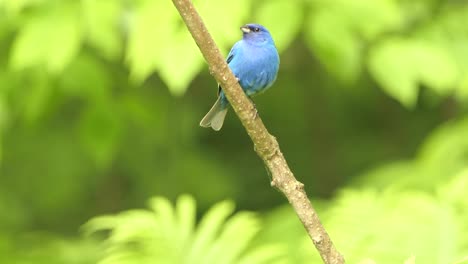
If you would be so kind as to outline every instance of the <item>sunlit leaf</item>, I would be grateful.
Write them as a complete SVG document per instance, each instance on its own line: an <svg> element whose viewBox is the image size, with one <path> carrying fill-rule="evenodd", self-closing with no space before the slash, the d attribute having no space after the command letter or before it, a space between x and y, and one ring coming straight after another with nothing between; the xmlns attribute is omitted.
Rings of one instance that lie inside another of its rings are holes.
<svg viewBox="0 0 468 264"><path fill-rule="evenodd" d="M452 203L460 209L467 208L468 206L468 197L466 194L466 190L468 187L468 168L463 170L454 177L447 185L441 186L440 190L440 194L443 199Z"/></svg>
<svg viewBox="0 0 468 264"><path fill-rule="evenodd" d="M120 54L122 41L119 30L119 23L121 23L122 9L120 1L112 1L110 0L104 1L84 0L81 1L83 9L83 19L85 24L86 36L87 40L95 47L99 50L100 53L109 58L116 59Z"/></svg>
<svg viewBox="0 0 468 264"><path fill-rule="evenodd" d="M187 31L184 28L183 30L174 32L166 38L168 44L164 48L164 53L158 59L161 64L159 70L160 75L174 95L182 95L188 87L189 84L204 65L199 51L196 46L193 40Z"/></svg>
<svg viewBox="0 0 468 264"><path fill-rule="evenodd" d="M306 31L310 46L328 71L344 82L355 82L360 75L362 70L362 56L364 52L364 48L367 44L366 41L371 41L384 32L396 30L401 27L402 21L400 10L394 1L388 0L375 1L371 0L363 0L349 1L343 0L321 1L313 1L314 11L307 23L308 27Z"/></svg>
<svg viewBox="0 0 468 264"><path fill-rule="evenodd" d="M24 9L35 5L44 4L42 3L48 0L1 0L0 3L0 7L4 6L8 14L12 14L15 15L22 11Z"/></svg>
<svg viewBox="0 0 468 264"><path fill-rule="evenodd" d="M193 222L174 221L178 214L182 213L183 207L189 210L183 214L194 213L195 205L192 198L184 196L179 198L176 208L172 207L167 199L159 197L149 200L153 211L139 210L126 211L114 216L97 217L89 221L84 227L87 232L110 231L109 237L105 242L107 250L104 256L99 263L122 263L126 264L135 263L144 264L155 263L239 263L243 264L252 263L258 264L265 263L288 263L280 262L283 258L282 253L270 251L281 248L270 244L264 244L258 247L251 247L251 241L260 228L258 217L252 213L240 212L229 217L233 210L233 204L229 202L222 202L211 208L202 219L195 232L187 232L192 226ZM180 243L182 237L189 235L184 239L187 243ZM189 219L194 219L194 215L190 215Z"/></svg>
<svg viewBox="0 0 468 264"><path fill-rule="evenodd" d="M360 261L359 260L358 264L376 264L378 263L371 259L365 259Z"/></svg>
<svg viewBox="0 0 468 264"><path fill-rule="evenodd" d="M419 152L418 161L421 165L421 173L424 177L422 181L430 182L432 186L435 183L440 183L446 181L452 177L465 167L468 161L467 151L468 147L468 137L466 137L468 130L468 119L463 119L456 122L448 122L433 132L425 142Z"/></svg>
<svg viewBox="0 0 468 264"><path fill-rule="evenodd" d="M265 1L260 7L256 8L255 15L255 21L266 26L273 36L277 47L280 52L288 47L289 45L295 38L299 32L303 20L302 11L303 7L301 1L291 2L276 0L274 1ZM288 19L277 19L283 17Z"/></svg>
<svg viewBox="0 0 468 264"><path fill-rule="evenodd" d="M317 55L328 71L335 75L339 79L346 82L352 82L356 80L361 72L362 56L361 44L357 37L347 28L347 22L333 13L324 11L318 14L311 16L308 22L307 35L307 39L312 50Z"/></svg>
<svg viewBox="0 0 468 264"><path fill-rule="evenodd" d="M374 48L370 56L369 65L371 72L387 93L398 100L404 105L408 107L413 107L416 102L420 83L423 84L434 90L441 94L446 94L454 89L458 75L458 71L454 62L448 54L440 47L416 40L408 40L394 39L386 42Z"/></svg>
<svg viewBox="0 0 468 264"><path fill-rule="evenodd" d="M128 44L126 51L126 60L130 68L131 77L134 81L141 82L144 80L157 69L161 55L164 51L164 39L167 34L171 34L172 24L167 22L174 19L174 13L169 11L170 3L167 1L142 1L139 5L135 5L128 16L129 29Z"/></svg>
<svg viewBox="0 0 468 264"><path fill-rule="evenodd" d="M417 42L413 48L414 56L410 58L417 62L416 65L421 82L442 95L446 95L454 89L457 81L458 71L456 64L443 48L433 45Z"/></svg>
<svg viewBox="0 0 468 264"><path fill-rule="evenodd" d="M193 2L203 19L210 33L216 42L216 43L221 49L226 50L232 47L236 41L241 39L242 35L240 28L245 23L250 11L250 0L226 1L197 0ZM186 31L185 27L183 31Z"/></svg>
<svg viewBox="0 0 468 264"><path fill-rule="evenodd" d="M369 0L358 0L354 1L338 0L330 1L330 6L336 11L335 15L344 17L344 18L351 27L349 29L353 30L356 34L368 40L373 40L381 33L398 29L401 27L403 20L401 12L396 1L392 0L381 0L377 1Z"/></svg>
<svg viewBox="0 0 468 264"><path fill-rule="evenodd" d="M369 62L369 70L374 77L386 92L407 107L412 107L416 104L418 93L418 75L412 51L411 47L408 47L407 43L401 40L388 40L386 43L376 47L371 51Z"/></svg>
<svg viewBox="0 0 468 264"><path fill-rule="evenodd" d="M5 129L9 118L9 113L7 104L5 96L0 91L0 134L2 130Z"/></svg>
<svg viewBox="0 0 468 264"><path fill-rule="evenodd" d="M179 245L187 245L191 242L190 240L194 230L195 226L195 221L196 205L195 201L193 197L188 195L182 195L178 197L176 211L177 216L177 220L179 228Z"/></svg>
<svg viewBox="0 0 468 264"><path fill-rule="evenodd" d="M216 204L212 209L205 214L200 223L197 229L196 234L196 238L193 242L191 250L188 255L188 259L197 259L202 258L205 256L207 248L213 242L219 231L222 227L222 224L234 210L234 203L227 201L220 203Z"/></svg>
<svg viewBox="0 0 468 264"><path fill-rule="evenodd" d="M33 16L26 21L14 42L10 60L10 65L14 70L19 70L33 66L45 66L48 71L56 74L61 72L77 54L80 48L82 39L82 31L76 6L65 1L65 3L47 12L40 15Z"/></svg>
<svg viewBox="0 0 468 264"><path fill-rule="evenodd" d="M31 123L35 123L38 119L44 112L50 99L52 93L53 87L47 79L47 77L44 72L38 71L34 76L30 84L27 88L27 93L24 93L24 97L23 99L24 103L23 108L23 115L26 122Z"/></svg>
<svg viewBox="0 0 468 264"><path fill-rule="evenodd" d="M416 262L416 257L414 256L411 257L405 260L404 264L415 264Z"/></svg>
<svg viewBox="0 0 468 264"><path fill-rule="evenodd" d="M459 89L457 91L458 97L463 99L466 100L468 99L468 72L465 76L465 77L462 78Z"/></svg>
<svg viewBox="0 0 468 264"><path fill-rule="evenodd" d="M328 210L325 216L325 220L329 233L333 234L339 248L346 257L348 262L352 263L356 260L366 256L381 264L402 263L410 255L414 255L420 263L438 263L442 264L453 261L457 254L458 241L453 240L455 234L460 231L457 222L457 215L446 205L441 203L429 195L421 192L398 192L390 191L378 193L372 190L363 190L361 191L351 191L343 192L334 203L333 207ZM424 225L420 224L421 219L425 219Z"/></svg>
<svg viewBox="0 0 468 264"><path fill-rule="evenodd" d="M465 257L454 262L452 263L455 264L467 264L468 262L468 256Z"/></svg>

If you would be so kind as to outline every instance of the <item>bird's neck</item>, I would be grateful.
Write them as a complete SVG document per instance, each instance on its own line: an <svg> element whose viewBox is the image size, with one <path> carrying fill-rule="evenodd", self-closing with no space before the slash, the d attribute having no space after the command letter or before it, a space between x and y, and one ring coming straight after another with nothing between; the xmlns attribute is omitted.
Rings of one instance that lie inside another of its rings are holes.
<svg viewBox="0 0 468 264"><path fill-rule="evenodd" d="M244 39L245 43L251 46L263 46L269 44L270 41L266 38L260 38L250 39L246 38L248 39Z"/></svg>

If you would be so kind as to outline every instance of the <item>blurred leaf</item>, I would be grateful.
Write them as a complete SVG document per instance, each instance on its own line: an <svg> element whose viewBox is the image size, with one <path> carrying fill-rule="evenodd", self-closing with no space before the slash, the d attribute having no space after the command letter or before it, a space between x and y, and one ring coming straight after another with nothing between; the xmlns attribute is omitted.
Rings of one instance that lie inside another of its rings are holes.
<svg viewBox="0 0 468 264"><path fill-rule="evenodd" d="M289 46L296 36L299 33L303 18L303 9L304 7L301 1L290 2L278 0L266 1L260 7L256 8L255 15L255 21L266 26L273 36L274 40L279 52L281 52ZM286 19L277 19L281 17L288 18Z"/></svg>
<svg viewBox="0 0 468 264"><path fill-rule="evenodd" d="M439 186L450 180L463 170L468 162L468 139L466 135L468 132L468 119L462 119L456 121L448 122L436 129L426 138L417 155L414 159L410 160L397 161L385 164L369 171L354 180L355 186L364 187L372 187L381 190L390 187L400 190L415 190L426 191L431 193L437 190Z"/></svg>
<svg viewBox="0 0 468 264"><path fill-rule="evenodd" d="M309 47L314 50L320 60L325 66L328 71L344 82L352 83L357 80L361 73L362 69L362 54L366 45L366 41L373 41L376 37L385 32L395 30L401 27L402 21L401 14L394 0L382 0L378 1L370 0L358 0L354 1L338 0L327 1L317 0L313 2L314 11L307 23L308 24L307 35L309 43Z"/></svg>
<svg viewBox="0 0 468 264"><path fill-rule="evenodd" d="M9 116L8 110L6 102L5 97L0 90L0 163L2 159L2 144L3 132L6 128Z"/></svg>
<svg viewBox="0 0 468 264"><path fill-rule="evenodd" d="M144 0L141 4L136 6L134 14L130 16L130 30L129 43L127 51L127 61L131 69L131 78L137 82L141 82L145 79L153 72L157 70L173 94L180 95L184 93L189 83L201 69L202 63L201 57L191 37L185 27L178 26L179 17L171 3L166 1L154 1Z"/></svg>
<svg viewBox="0 0 468 264"><path fill-rule="evenodd" d="M265 245L253 248L249 246L253 238L259 230L259 219L251 213L240 212L229 218L233 211L233 204L229 202L222 202L210 209L202 219L197 229L193 230L194 220L185 221L182 217L195 213L195 204L192 197L183 196L178 199L177 208L172 207L167 199L157 197L149 201L153 211L128 211L115 216L98 217L91 220L85 225L85 229L92 232L110 229L110 235L105 244L107 248L105 257L99 263L171 263L238 263L271 263L281 259L284 252L278 251L271 251L266 255L266 248L272 249L271 245ZM194 215L190 215L188 219L194 219Z"/></svg>
<svg viewBox="0 0 468 264"><path fill-rule="evenodd" d="M73 61L60 77L60 87L67 97L81 97L94 103L99 104L106 104L106 100L111 96L112 90L112 79L115 83L119 82L112 76L113 73L101 61L87 53L82 53L73 60ZM75 80L81 80L78 82Z"/></svg>
<svg viewBox="0 0 468 264"><path fill-rule="evenodd" d="M424 184L433 186L436 183L446 181L457 174L465 167L468 162L468 137L465 136L468 134L468 118L446 123L431 134L419 151L419 155L417 161L420 166L422 179L419 185L424 186Z"/></svg>
<svg viewBox="0 0 468 264"><path fill-rule="evenodd" d="M319 253L313 250L314 244L309 240L309 244L303 243L303 239L308 235L304 231L304 227L298 219L296 214L289 204L287 204L271 210L265 214L262 224L263 227L256 239L253 241L257 244L276 244L287 252L288 263L320 263L321 261ZM319 215L323 215L320 209L318 210ZM314 206L316 206L317 202L313 201Z"/></svg>
<svg viewBox="0 0 468 264"><path fill-rule="evenodd" d="M239 28L244 24L250 12L250 0L224 1L196 0L194 3L216 43L221 49L231 48L234 44L234 43L242 38L242 33ZM184 25L178 28L184 32L188 32ZM200 53L194 44L194 40L191 40L195 49L193 49L196 53ZM228 50L226 50L226 56Z"/></svg>
<svg viewBox="0 0 468 264"><path fill-rule="evenodd" d="M468 196L466 195L466 191L468 187L468 167L459 173L448 183L444 185L439 188L439 194L442 199L454 205L454 207L464 213L464 209L468 207ZM466 216L468 217L468 211Z"/></svg>
<svg viewBox="0 0 468 264"><path fill-rule="evenodd" d="M8 14L13 14L13 15L17 14L27 7L31 7L32 6L41 4L49 0L3 0L1 1L0 2L0 7L4 6Z"/></svg>
<svg viewBox="0 0 468 264"><path fill-rule="evenodd" d="M161 64L159 70L161 78L168 86L172 94L179 96L183 94L192 80L201 69L203 65L200 53L191 37L185 28L174 33L166 37L167 43L168 45L164 47L164 52L159 59Z"/></svg>
<svg viewBox="0 0 468 264"><path fill-rule="evenodd" d="M4 263L19 264L33 263L36 264L61 264L65 263L70 264L90 264L95 263L101 251L95 241L79 239L70 239L45 233L32 233L21 236L8 236L0 232L0 262ZM6 239L8 241L2 246L2 239Z"/></svg>
<svg viewBox="0 0 468 264"><path fill-rule="evenodd" d="M1 229L0 236L7 233L12 234L28 226L29 222L28 211L22 203L18 200L16 195L2 188L0 194L0 210L3 212L9 212L2 215L2 218L0 220L0 231Z"/></svg>
<svg viewBox="0 0 468 264"><path fill-rule="evenodd" d="M454 262L453 264L467 264L468 262L468 256L465 257L459 260Z"/></svg>
<svg viewBox="0 0 468 264"><path fill-rule="evenodd" d="M457 97L464 100L468 99L467 94L467 90L468 84L467 80L468 72L468 28L463 26L460 21L465 21L468 16L468 6L458 6L454 5L447 8L443 9L439 15L429 23L421 28L417 33L420 38L424 41L430 41L442 47L455 63L458 71L457 82L454 89L457 89L456 94ZM443 74L447 72L446 68L440 67L439 69Z"/></svg>
<svg viewBox="0 0 468 264"><path fill-rule="evenodd" d="M171 35L172 23L167 23L174 18L175 14L169 11L170 3L166 1L152 1L146 0L136 5L129 16L129 27L130 29L126 54L126 60L130 68L131 78L137 82L141 82L157 69L160 55L164 52L164 40L161 36ZM154 26L157 25L163 25L164 21L169 26Z"/></svg>
<svg viewBox="0 0 468 264"><path fill-rule="evenodd" d="M446 95L454 89L455 87L458 75L458 70L453 60L452 59L443 48L437 46L427 45L420 42L413 48L415 55L414 59L417 63L418 72L421 82L442 95Z"/></svg>
<svg viewBox="0 0 468 264"><path fill-rule="evenodd" d="M115 59L120 55L122 40L119 34L118 28L120 16L122 12L121 2L117 1L105 1L83 0L81 2L83 9L86 34L87 38L91 45L92 45L98 49L100 53L110 59Z"/></svg>
<svg viewBox="0 0 468 264"><path fill-rule="evenodd" d="M357 0L353 1L339 0L330 1L331 8L335 10L337 16L343 16L351 26L351 28L358 35L369 41L373 40L382 33L395 30L401 27L403 20L397 1L391 0L381 0L377 1L369 0Z"/></svg>
<svg viewBox="0 0 468 264"><path fill-rule="evenodd" d="M369 65L370 71L374 77L381 85L386 92L407 107L412 108L416 103L418 92L418 78L412 57L411 51L403 41L397 40L391 40L373 49L370 56Z"/></svg>
<svg viewBox="0 0 468 264"><path fill-rule="evenodd" d="M36 123L41 116L45 111L48 104L54 87L52 86L47 78L47 76L43 71L39 71L34 74L31 82L29 82L29 87L25 88L27 91L22 99L23 103L23 115L26 122L31 124Z"/></svg>
<svg viewBox="0 0 468 264"><path fill-rule="evenodd" d="M196 212L196 203L193 197L186 195L180 195L177 201L176 214L176 221L177 221L176 225L180 228L179 233L179 245L188 245L191 241L191 236L194 232L196 219L195 220Z"/></svg>
<svg viewBox="0 0 468 264"><path fill-rule="evenodd" d="M328 71L335 75L339 80L346 82L352 82L356 80L361 72L361 66L362 62L361 57L361 43L352 33L347 27L346 21L342 17L338 17L332 12L323 11L315 15L311 16L308 22L308 28L306 32L309 45L315 52Z"/></svg>
<svg viewBox="0 0 468 264"><path fill-rule="evenodd" d="M82 38L80 23L76 6L65 1L63 4L53 9L35 16L31 16L22 27L13 45L10 60L10 67L16 70L21 70L33 66L45 66L48 71L54 74L60 73L70 62L76 55L80 49Z"/></svg>
<svg viewBox="0 0 468 264"><path fill-rule="evenodd" d="M377 263L401 263L412 253L422 263L438 263L443 264L454 260L457 256L459 240L454 239L461 228L457 221L457 215L448 207L427 194L416 192L395 192L390 190L378 193L371 190L353 191L349 190L341 193L327 212L324 218L328 231L337 242L337 247L341 249L348 262L353 263L365 256L375 259ZM424 225L421 225L421 219L425 219Z"/></svg>
<svg viewBox="0 0 468 264"><path fill-rule="evenodd" d="M83 146L87 149L90 156L92 156L96 163L102 167L108 166L115 154L123 128L121 122L119 115L112 104L91 107L84 113L80 121L80 135Z"/></svg>
<svg viewBox="0 0 468 264"><path fill-rule="evenodd" d="M413 256L411 257L406 260L405 260L404 264L415 264L416 262L416 258L417 257Z"/></svg>
<svg viewBox="0 0 468 264"><path fill-rule="evenodd" d="M203 63L201 55L188 31L183 25L179 16L170 2L143 0L128 17L130 32L129 43L127 51L127 61L131 69L131 78L137 82L142 82L152 73L157 71L162 79L168 86L173 95L182 95L198 72L202 69ZM210 33L218 40L218 46L234 45L234 40L240 39L241 34L238 29L248 10L241 2L213 2L206 6L202 1L196 3L206 23L210 29ZM222 22L219 19L219 13L224 13Z"/></svg>
<svg viewBox="0 0 468 264"><path fill-rule="evenodd" d="M363 260L358 262L358 264L377 264L374 260L370 259L365 259Z"/></svg>
<svg viewBox="0 0 468 264"><path fill-rule="evenodd" d="M458 97L464 99L464 100L468 100L468 74L465 74L465 78L464 76L461 81L460 86L457 92Z"/></svg>
<svg viewBox="0 0 468 264"><path fill-rule="evenodd" d="M421 178L415 177L410 177L410 175L415 175L419 172L414 162L412 160L408 161L395 161L378 167L370 170L362 174L358 178L354 180L354 184L359 187L365 187L363 186L371 187L382 190L391 186L398 189L406 189L409 185L412 187L420 183L418 181L415 185L412 181L420 179ZM434 183L430 182L431 187Z"/></svg>
<svg viewBox="0 0 468 264"><path fill-rule="evenodd" d="M419 84L424 84L440 93L445 94L454 88L457 76L457 70L455 64L442 49L429 43L414 40L391 39L379 45L372 50L369 61L369 67L372 74L382 86L385 91L404 105L409 108L414 107L417 99Z"/></svg>

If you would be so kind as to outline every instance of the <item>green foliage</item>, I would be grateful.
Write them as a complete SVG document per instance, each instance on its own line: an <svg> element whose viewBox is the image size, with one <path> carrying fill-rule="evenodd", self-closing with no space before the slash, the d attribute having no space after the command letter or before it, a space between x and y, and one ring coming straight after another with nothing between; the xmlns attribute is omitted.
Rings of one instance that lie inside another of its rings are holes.
<svg viewBox="0 0 468 264"><path fill-rule="evenodd" d="M459 9L457 5L443 4L441 14L434 20L429 20L418 17L420 11L429 12L430 5L420 5L418 9L406 9L403 1L374 1L370 0L350 1L334 0L336 1L316 1L316 14L310 17L309 43L329 71L344 81L355 81L361 73L363 66L367 64L370 73L386 92L407 107L413 108L418 98L419 85L424 85L443 95L447 95L455 90L465 91L465 76L467 71L466 58L468 40L464 37L467 33L466 28L459 25L468 12L466 5ZM465 61L457 64L457 60Z"/></svg>
<svg viewBox="0 0 468 264"><path fill-rule="evenodd" d="M102 216L93 219L85 225L85 230L92 233L104 230L109 230L110 234L106 241L106 254L99 263L103 264L120 263L239 263L245 264L250 263L279 263L284 253L280 248L273 245L264 245L254 248L250 248L251 241L260 228L260 220L256 215L246 212L240 212L230 217L234 208L232 202L221 202L211 208L200 221L195 229L195 201L189 196L180 196L175 209L165 198L153 198L150 202L151 211L145 210L132 210L113 216Z"/></svg>
<svg viewBox="0 0 468 264"><path fill-rule="evenodd" d="M2 263L21 264L27 263L42 264L61 264L65 263L74 264L89 264L96 263L100 254L99 244L91 240L62 238L43 233L35 233L24 235L20 237L16 236L9 236L2 233L0 240L0 260Z"/></svg>
<svg viewBox="0 0 468 264"><path fill-rule="evenodd" d="M457 202L448 202L446 193L435 195L417 191L406 191L390 188L380 191L373 189L347 190L341 191L338 196L327 204L327 208L321 210L320 214L327 230L349 263L364 263L366 259L373 259L377 263L401 263L411 255L415 255L416 263L453 263L467 255L467 246L466 232L468 216L460 208L460 203L466 203L466 197L456 197ZM289 257L295 256L292 263L302 263L319 262L321 258L314 252L309 250L312 245L309 237L305 236L302 228L289 208L284 208L270 215L262 235L262 243L279 240L288 245ZM454 183L465 183L458 188L466 188L466 182L468 176L465 172L458 176L455 182L449 182L440 189L455 191ZM283 235L286 230L289 235L277 237L279 233Z"/></svg>
<svg viewBox="0 0 468 264"><path fill-rule="evenodd" d="M419 86L424 85L443 95L454 93L461 98L467 98L467 81L465 76L468 71L466 27L460 27L468 11L466 5L459 8L456 3L444 2L438 6L432 1L418 1L412 4L398 0L320 1L308 1L296 0L293 4L281 0L261 2L253 7L248 0L233 3L199 1L195 3L218 44L225 51L239 36L239 31L226 29L236 29L245 22L251 9L255 11L255 20L268 26L273 32L280 51L285 50L300 32L304 16L306 22L305 31L310 48L329 72L345 83L354 83L366 72L364 67L387 93L408 107L414 107L418 97ZM80 51L83 44L88 44L98 50L106 59L115 60L124 52L131 79L139 85L156 71L174 95L182 95L190 83L203 68L202 58L170 1L158 1L144 0L126 3L122 1L28 1L4 0L3 12L14 21L18 29L10 57L10 66L14 71L36 66L44 66L52 74L60 74ZM27 7L33 7L34 12L25 18L21 16ZM441 11L434 15L436 19L428 19L438 7ZM127 40L127 44L122 46L122 40ZM279 17L288 17L288 19L275 19ZM224 19L219 21L220 13Z"/></svg>
<svg viewBox="0 0 468 264"><path fill-rule="evenodd" d="M83 28L86 33L86 42L90 45L98 50L101 55L110 60L118 58L122 49L122 44L120 32L118 25L123 8L119 2L120 1L105 1L81 0L84 22Z"/></svg>
<svg viewBox="0 0 468 264"><path fill-rule="evenodd" d="M36 66L45 67L51 74L58 74L65 68L79 51L82 40L82 35L79 23L79 15L77 11L77 5L71 2L67 2L62 5L49 8L44 11L30 17L21 22L20 29L13 45L10 60L10 67L14 70L22 70L29 67Z"/></svg>
<svg viewBox="0 0 468 264"><path fill-rule="evenodd" d="M375 48L370 56L369 66L370 70L388 94L394 97L407 107L414 107L418 97L419 84L424 84L442 94L448 94L455 86L457 79L457 69L454 61L448 55L444 49L427 43L416 40L408 40L390 39Z"/></svg>
<svg viewBox="0 0 468 264"><path fill-rule="evenodd" d="M341 80L347 82L354 82L361 74L363 65L366 42L373 42L378 36L387 31L397 30L402 25L402 15L399 11L397 1L385 0L381 1L363 0L353 1L335 0L333 1L314 1L314 11L310 16L308 23L309 27L307 33L310 46L327 69Z"/></svg>
<svg viewBox="0 0 468 264"><path fill-rule="evenodd" d="M258 23L268 25L269 30L274 33L275 43L280 53L281 52L286 49L300 31L303 18L303 14L302 9L306 6L300 1L296 1L290 2L279 0L273 1L264 1L255 11L255 21ZM288 17L288 19L277 19L280 17Z"/></svg>
<svg viewBox="0 0 468 264"><path fill-rule="evenodd" d="M282 206L284 198L269 188L266 172L233 114L229 115L220 134L198 128L198 122L215 99L216 83L208 74L202 57L170 1L162 0L61 0L0 0L0 263L92 263L123 257L126 262L172 260L181 255L185 260L222 257L235 263L269 261L272 257L282 263L308 263L320 260L290 207ZM424 0L260 0L221 1L195 0L195 4L214 39L225 55L242 34L238 29L244 23L257 22L266 25L273 34L281 56L281 71L273 89L266 95L254 99L264 122L281 143L282 149L296 175L305 185L333 238L350 263L422 263L466 263L468 243L462 234L468 233L466 206L468 135L468 39L467 28L468 6L460 1ZM138 206L154 195L175 199L182 193L191 193L202 211L218 200L234 199L239 208L265 212L264 216L245 212L234 213L230 202L219 203L196 225L194 198L183 197L174 207L161 198L151 200L151 210L123 211ZM76 229L91 217L88 228L108 229L110 234L105 243L79 238ZM102 218L92 216L118 211L124 213Z"/></svg>
<svg viewBox="0 0 468 264"><path fill-rule="evenodd" d="M450 122L435 130L428 138L421 147L417 157L411 161L401 161L387 164L379 168L372 170L358 178L355 182L359 185L373 186L377 188L381 188L394 185L399 189L413 189L433 191L441 184L445 183L453 177L468 164L468 139L466 136L468 132L468 119L465 118L456 122Z"/></svg>
<svg viewBox="0 0 468 264"><path fill-rule="evenodd" d="M406 192L391 190L380 192L365 190L345 192L338 196L329 210L325 215L329 231L337 240L337 246L342 249L349 262L354 263L365 256L375 259L379 263L397 263L402 261L412 254L416 257L418 263L451 263L467 253L464 246L468 240L463 236L459 236L466 230L466 216L455 211L452 205L444 202L444 196L437 199L427 194L413 191Z"/></svg>
<svg viewBox="0 0 468 264"><path fill-rule="evenodd" d="M465 235L468 229L468 215L465 209L468 202L466 191L468 187L468 171L466 160L458 163L456 152L466 148L463 144L446 144L445 148L435 139L445 133L456 134L467 122L461 122L447 125L429 137L428 142L424 144L422 154L430 144L433 148L432 153L441 153L444 148L444 160L434 160L434 167L430 162L420 163L420 157L410 161L397 163L392 166L386 165L358 178L358 187L342 189L332 200L325 202L317 201L319 213L327 230L349 263L375 263L366 261L371 259L378 263L401 263L411 255L415 257L416 263L456 263L468 254L468 239ZM258 241L265 243L279 240L288 245L289 255L294 256L293 263L307 263L321 261L318 255L308 250L311 245L310 238L305 235L290 207L278 209L268 215ZM432 172L437 178L428 174L430 169L434 170L438 166L440 170ZM447 162L448 155L456 161ZM277 234L284 234L287 229L287 234L279 238ZM418 171L423 171L427 174L419 175ZM459 137L458 140L467 139ZM448 145L453 149L447 149ZM421 167L424 163L427 167Z"/></svg>

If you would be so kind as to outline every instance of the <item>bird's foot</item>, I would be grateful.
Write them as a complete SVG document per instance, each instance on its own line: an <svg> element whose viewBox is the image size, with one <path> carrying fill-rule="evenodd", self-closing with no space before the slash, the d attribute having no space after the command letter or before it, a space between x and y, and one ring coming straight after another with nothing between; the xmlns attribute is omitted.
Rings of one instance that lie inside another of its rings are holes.
<svg viewBox="0 0 468 264"><path fill-rule="evenodd" d="M256 107L254 107L254 118L252 119L256 119L258 116L258 111Z"/></svg>
<svg viewBox="0 0 468 264"><path fill-rule="evenodd" d="M251 102L253 106L253 119L256 119L258 116L258 111L256 107L256 105L253 101L253 100L249 98L249 99Z"/></svg>

